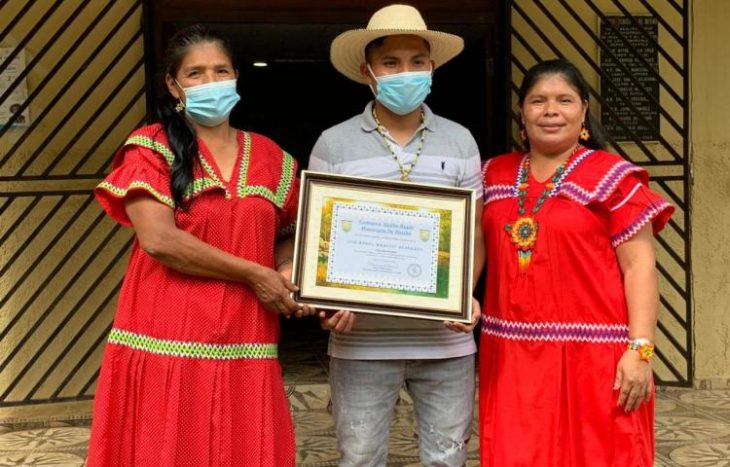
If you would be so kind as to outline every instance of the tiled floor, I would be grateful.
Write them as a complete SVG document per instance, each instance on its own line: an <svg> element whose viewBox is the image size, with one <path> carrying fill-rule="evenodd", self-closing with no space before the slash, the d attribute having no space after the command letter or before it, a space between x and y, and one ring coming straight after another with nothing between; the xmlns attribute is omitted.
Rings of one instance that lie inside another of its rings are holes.
<svg viewBox="0 0 730 467"><path fill-rule="evenodd" d="M710 391L665 389L660 391L656 406L657 466L708 467L730 466L730 391ZM291 343L281 349L286 382L295 422L298 447L298 466L337 466L333 421L327 410L329 389L326 383L327 363L323 352L324 346L321 337L309 338L283 339ZM0 466L82 466L89 434L90 419L87 413L60 417L50 415L43 420L0 420ZM417 454L415 433L412 421L412 404L405 392L397 408L391 431L389 466L420 466ZM469 466L478 466L478 449L475 423L473 436L469 444ZM306 334L319 336L315 332Z"/></svg>

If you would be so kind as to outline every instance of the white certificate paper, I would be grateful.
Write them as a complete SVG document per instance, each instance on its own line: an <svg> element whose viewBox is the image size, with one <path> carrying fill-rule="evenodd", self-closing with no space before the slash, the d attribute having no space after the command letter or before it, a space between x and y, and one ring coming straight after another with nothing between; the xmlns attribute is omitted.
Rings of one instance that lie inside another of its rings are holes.
<svg viewBox="0 0 730 467"><path fill-rule="evenodd" d="M374 203L343 203L336 202L333 206L327 273L328 283L404 290L414 292L435 293L437 289L440 214L432 212L384 207Z"/></svg>

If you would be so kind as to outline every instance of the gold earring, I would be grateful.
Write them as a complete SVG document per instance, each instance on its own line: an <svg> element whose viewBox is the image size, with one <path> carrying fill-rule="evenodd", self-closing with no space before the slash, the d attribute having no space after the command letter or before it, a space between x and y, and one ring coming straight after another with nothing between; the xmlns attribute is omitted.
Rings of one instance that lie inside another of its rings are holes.
<svg viewBox="0 0 730 467"><path fill-rule="evenodd" d="M176 112L180 113L181 112L185 109L185 106L182 100L178 100L174 108Z"/></svg>

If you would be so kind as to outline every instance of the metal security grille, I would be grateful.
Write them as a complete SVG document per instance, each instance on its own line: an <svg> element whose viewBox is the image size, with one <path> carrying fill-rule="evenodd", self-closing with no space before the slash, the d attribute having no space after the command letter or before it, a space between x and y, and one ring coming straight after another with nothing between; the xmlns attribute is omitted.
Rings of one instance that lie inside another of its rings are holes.
<svg viewBox="0 0 730 467"><path fill-rule="evenodd" d="M0 108L16 98L20 89L25 89L23 100L15 103L14 113L0 123L0 407L88 399L93 396L103 344L109 330L117 290L122 277L131 234L105 218L90 192L109 167L113 153L131 130L143 123L146 114L144 52L142 33L143 6L140 0L105 2L85 0L56 1L0 0L0 46L10 53L0 63ZM16 57L25 57L19 66Z"/></svg>
<svg viewBox="0 0 730 467"><path fill-rule="evenodd" d="M580 68L591 85L591 109L617 137L610 141L612 151L649 170L652 176L652 187L675 205L677 212L657 241L658 269L660 273L661 305L655 369L658 382L665 385L690 386L692 382L690 217L689 194L689 105L688 30L689 0L513 0L507 2L508 28L508 108L512 109L511 145L519 148L517 92L524 73L535 63L549 58L566 57Z"/></svg>

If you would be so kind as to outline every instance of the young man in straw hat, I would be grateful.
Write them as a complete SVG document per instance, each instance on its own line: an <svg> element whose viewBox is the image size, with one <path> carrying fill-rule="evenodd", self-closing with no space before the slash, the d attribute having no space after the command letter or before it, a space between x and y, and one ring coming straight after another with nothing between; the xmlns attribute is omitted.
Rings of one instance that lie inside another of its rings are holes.
<svg viewBox="0 0 730 467"><path fill-rule="evenodd" d="M477 193L477 214L481 216L482 190L478 149L472 135L462 126L433 114L423 102L430 89L432 72L463 50L463 39L453 35L429 30L416 8L404 5L392 5L375 12L365 29L350 30L338 36L331 45L331 60L336 69L352 80L369 86L375 96L362 113L323 132L312 151L308 169L325 172L473 188ZM342 466L381 466L386 464L390 421L400 390L404 382L414 402L419 434L420 457L424 465L461 466L466 462L466 444L470 436L474 395L474 354L476 350L472 331L479 318L479 304L474 300L474 322L469 325L364 314L357 317L351 312L342 310L322 319L323 327L333 331L330 337L330 380L338 446ZM480 275L484 258L481 220L477 218L475 242L475 278Z"/></svg>

